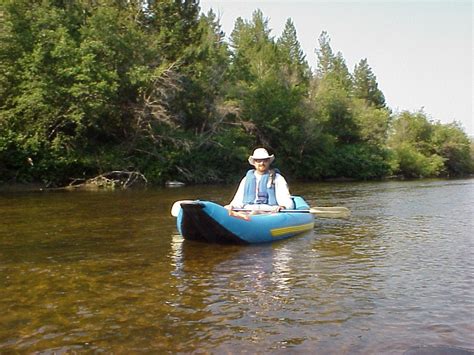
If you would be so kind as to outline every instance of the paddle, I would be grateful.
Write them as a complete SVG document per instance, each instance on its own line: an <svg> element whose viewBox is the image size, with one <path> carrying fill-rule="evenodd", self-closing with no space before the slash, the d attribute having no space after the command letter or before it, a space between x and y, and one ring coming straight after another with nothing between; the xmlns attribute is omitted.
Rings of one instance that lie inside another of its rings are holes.
<svg viewBox="0 0 474 355"><path fill-rule="evenodd" d="M280 210L279 213L310 213L322 218L348 218L351 214L350 210L345 207L312 207L308 210ZM192 200L181 200L174 203L171 209L171 214L173 217L177 217L181 208L181 203L189 203L194 201ZM249 209L233 209L233 211L242 212L256 212Z"/></svg>
<svg viewBox="0 0 474 355"><path fill-rule="evenodd" d="M348 208L342 207L311 207L309 211L309 213L315 214L317 216L321 218L349 218L351 214L350 210Z"/></svg>
<svg viewBox="0 0 474 355"><path fill-rule="evenodd" d="M344 207L312 207L308 210L283 209L278 212L280 213L310 213L322 218L347 218L351 216L350 210ZM258 210L244 209L234 209L231 211L244 212L259 212ZM261 211L264 212L272 212L270 211Z"/></svg>

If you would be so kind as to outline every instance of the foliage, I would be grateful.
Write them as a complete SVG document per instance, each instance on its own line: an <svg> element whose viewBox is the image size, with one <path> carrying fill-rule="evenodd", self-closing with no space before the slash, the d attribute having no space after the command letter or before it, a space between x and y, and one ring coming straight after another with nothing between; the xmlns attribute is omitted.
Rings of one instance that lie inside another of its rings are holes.
<svg viewBox="0 0 474 355"><path fill-rule="evenodd" d="M470 151L468 137L456 123L445 125L438 123L430 123L425 113L421 111L414 113L405 111L398 115L395 119L392 126L392 133L388 143L390 148L394 151L399 167L397 173L412 177L447 175L453 176L460 175L472 172L472 157Z"/></svg>
<svg viewBox="0 0 474 355"><path fill-rule="evenodd" d="M327 31L322 33L318 41L316 70L313 74L299 43L295 26L289 18L279 39L272 36L269 21L258 9L249 21L238 18L228 44L215 13L200 14L198 1L110 1L0 0L0 181L40 181L50 185L64 185L74 178L86 178L110 171L141 171L150 182L159 183L172 179L195 183L234 181L247 167L246 159L254 147L263 145L278 155L277 165L290 177L309 180L342 177L361 179L380 178L393 173L410 176L464 175L474 171L472 144L458 124L443 125L429 121L423 112L392 114L386 105L384 96L366 59L361 60L350 74L341 52L333 52Z"/></svg>
<svg viewBox="0 0 474 355"><path fill-rule="evenodd" d="M474 172L474 156L471 151L471 142L462 129L457 123L448 124L444 125L439 123L434 124L431 139L436 154L443 158L444 162L444 169L448 175L457 176L469 171Z"/></svg>
<svg viewBox="0 0 474 355"><path fill-rule="evenodd" d="M360 140L366 143L370 146L381 148L385 147L388 134L388 130L390 126L391 118L389 111L387 109L374 107L367 100L359 99L353 99L352 102L351 111L353 115L355 123L358 128Z"/></svg>
<svg viewBox="0 0 474 355"><path fill-rule="evenodd" d="M359 144L345 145L341 146L335 149L331 160L333 168L332 175L329 177L343 177L361 180L376 179L382 178L390 173L390 167L387 161L386 156L387 153L365 144L357 143Z"/></svg>
<svg viewBox="0 0 474 355"><path fill-rule="evenodd" d="M402 143L395 151L397 160L398 160L399 172L408 177L422 177L439 175L442 171L443 167L443 159L438 155L434 154L430 156L427 156L418 151L414 146L408 143Z"/></svg>

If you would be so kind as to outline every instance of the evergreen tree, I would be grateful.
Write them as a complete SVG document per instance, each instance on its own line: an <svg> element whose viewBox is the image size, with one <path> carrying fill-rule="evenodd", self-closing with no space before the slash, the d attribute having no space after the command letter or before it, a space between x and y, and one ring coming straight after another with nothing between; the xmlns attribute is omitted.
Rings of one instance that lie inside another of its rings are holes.
<svg viewBox="0 0 474 355"><path fill-rule="evenodd" d="M351 86L351 77L341 52L334 54L330 45L330 38L326 32L322 32L319 38L319 43L320 47L316 51L318 57L316 85L314 85L315 93L312 97L317 113L317 119L323 128L324 132L329 133L338 143L347 144L357 142L359 138L358 128L351 111L351 100L350 96Z"/></svg>
<svg viewBox="0 0 474 355"><path fill-rule="evenodd" d="M289 18L286 22L285 27L281 36L276 43L281 54L281 59L285 74L293 85L305 85L306 88L309 83L309 80L311 76L311 71L305 57L306 57L297 38L296 30L292 21Z"/></svg>
<svg viewBox="0 0 474 355"><path fill-rule="evenodd" d="M327 32L323 31L318 39L319 48L315 51L317 55L317 75L320 79L331 72L334 68L334 64L335 56L331 47L330 42L330 38Z"/></svg>
<svg viewBox="0 0 474 355"><path fill-rule="evenodd" d="M319 37L319 49L316 50L318 60L317 65L317 78L321 85L340 88L348 93L350 92L352 85L352 78L341 52L334 54L330 44L330 37L324 30Z"/></svg>
<svg viewBox="0 0 474 355"><path fill-rule="evenodd" d="M367 59L363 59L354 67L354 74L353 93L354 97L366 100L369 104L374 106L377 108L381 108L385 107L385 98L382 92L378 87L378 82L377 84L376 78L368 64Z"/></svg>
<svg viewBox="0 0 474 355"><path fill-rule="evenodd" d="M305 68L306 64L298 43L292 22L287 23L287 30L283 39L277 45L271 36L268 27L268 22L260 11L256 11L253 15L251 22L237 21L231 38L233 50L233 69L232 74L235 85L232 91L239 108L240 117L249 134L254 138L253 145L263 145L278 150L283 162L287 162L289 166L294 167L291 157L301 150L301 146L305 140L305 121L304 114L307 89ZM289 68L291 72L284 71Z"/></svg>
<svg viewBox="0 0 474 355"><path fill-rule="evenodd" d="M333 64L333 68L329 75L330 79L334 81L345 91L350 94L352 87L352 77L349 71L341 52L338 52L334 60Z"/></svg>
<svg viewBox="0 0 474 355"><path fill-rule="evenodd" d="M277 53L276 47L272 37L270 36L271 31L268 27L268 19L264 18L263 14L259 9L253 13L251 22L238 18L231 35L232 59L232 71L234 80L250 82L264 77L268 74L274 74L278 68Z"/></svg>
<svg viewBox="0 0 474 355"><path fill-rule="evenodd" d="M200 9L198 0L152 0L147 2L148 27L156 37L156 44L161 50L160 55L170 62L179 61L190 61L194 59L192 45L198 41L201 34L198 30L199 14Z"/></svg>

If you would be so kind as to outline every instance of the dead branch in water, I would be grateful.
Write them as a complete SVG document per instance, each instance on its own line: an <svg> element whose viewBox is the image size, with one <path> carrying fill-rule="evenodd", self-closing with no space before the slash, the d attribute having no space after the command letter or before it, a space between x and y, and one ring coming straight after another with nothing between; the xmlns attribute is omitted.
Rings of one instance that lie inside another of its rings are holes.
<svg viewBox="0 0 474 355"><path fill-rule="evenodd" d="M82 188L89 189L116 189L114 188L126 189L132 186L137 185L146 185L148 182L145 176L139 172L133 171L111 171L86 180L80 179L75 179L65 188L70 189L78 189Z"/></svg>

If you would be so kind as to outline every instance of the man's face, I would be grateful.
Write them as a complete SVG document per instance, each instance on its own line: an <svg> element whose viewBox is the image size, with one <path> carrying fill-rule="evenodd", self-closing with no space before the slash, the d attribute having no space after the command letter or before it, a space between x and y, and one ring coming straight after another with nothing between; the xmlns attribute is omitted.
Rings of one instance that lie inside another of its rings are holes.
<svg viewBox="0 0 474 355"><path fill-rule="evenodd" d="M254 165L257 172L261 174L263 174L269 169L270 163L270 159L255 159L254 161Z"/></svg>

